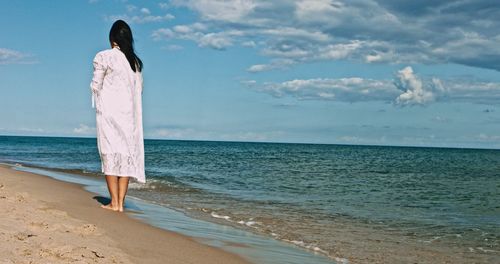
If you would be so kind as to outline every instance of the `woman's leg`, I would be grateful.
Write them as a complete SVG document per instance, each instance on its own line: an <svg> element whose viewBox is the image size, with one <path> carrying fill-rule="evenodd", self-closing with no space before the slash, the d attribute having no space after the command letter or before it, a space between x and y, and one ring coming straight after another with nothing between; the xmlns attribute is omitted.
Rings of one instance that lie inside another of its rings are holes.
<svg viewBox="0 0 500 264"><path fill-rule="evenodd" d="M123 212L124 205L126 193L127 193L129 181L129 177L118 177L118 211Z"/></svg>
<svg viewBox="0 0 500 264"><path fill-rule="evenodd" d="M105 177L106 179L108 190L110 194L111 201L112 202L107 205L102 205L101 207L103 208L112 210L117 211L119 210L119 191L118 178L120 177L107 175Z"/></svg>

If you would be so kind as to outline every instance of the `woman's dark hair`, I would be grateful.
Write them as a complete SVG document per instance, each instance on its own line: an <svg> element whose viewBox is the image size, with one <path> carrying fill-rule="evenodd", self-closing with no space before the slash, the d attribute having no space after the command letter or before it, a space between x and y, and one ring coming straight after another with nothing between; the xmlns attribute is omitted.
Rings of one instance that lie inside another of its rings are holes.
<svg viewBox="0 0 500 264"><path fill-rule="evenodd" d="M141 73L143 66L143 64L139 57L135 54L134 49L134 43L131 29L125 21L121 20L117 20L111 27L109 35L109 39L111 43L115 42L119 46L120 50L124 53L131 67L135 73L137 69Z"/></svg>

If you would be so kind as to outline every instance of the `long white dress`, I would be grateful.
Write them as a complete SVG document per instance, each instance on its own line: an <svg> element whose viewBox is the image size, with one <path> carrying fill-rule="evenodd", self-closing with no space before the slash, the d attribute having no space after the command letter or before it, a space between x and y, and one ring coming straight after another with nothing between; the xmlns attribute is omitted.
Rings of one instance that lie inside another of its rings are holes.
<svg viewBox="0 0 500 264"><path fill-rule="evenodd" d="M101 161L102 172L106 175L134 177L138 182L145 183L143 130L142 117L142 99L143 79L140 71L134 72L124 54L119 48L115 48L102 51L97 54L93 61L94 70L91 85L93 108L95 101L96 115L97 143Z"/></svg>

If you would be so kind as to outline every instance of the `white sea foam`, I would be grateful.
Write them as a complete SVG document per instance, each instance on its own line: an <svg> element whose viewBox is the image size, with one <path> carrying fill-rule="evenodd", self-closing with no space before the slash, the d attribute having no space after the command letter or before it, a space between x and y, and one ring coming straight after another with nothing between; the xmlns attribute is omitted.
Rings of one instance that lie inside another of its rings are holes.
<svg viewBox="0 0 500 264"><path fill-rule="evenodd" d="M231 218L228 216L219 215L214 212L211 212L211 216L215 218L223 219L228 220Z"/></svg>
<svg viewBox="0 0 500 264"><path fill-rule="evenodd" d="M482 247L477 247L475 248L485 253L493 252L497 252L495 250L485 249Z"/></svg>
<svg viewBox="0 0 500 264"><path fill-rule="evenodd" d="M301 246L305 246L305 243L303 241L293 240L289 240L289 242L293 243L293 244Z"/></svg>
<svg viewBox="0 0 500 264"><path fill-rule="evenodd" d="M429 240L419 240L420 242L427 243L431 243L437 240L441 239L441 236L436 236L431 239Z"/></svg>
<svg viewBox="0 0 500 264"><path fill-rule="evenodd" d="M245 223L245 225L250 226L252 226L256 224L256 222L254 221L249 221Z"/></svg>
<svg viewBox="0 0 500 264"><path fill-rule="evenodd" d="M252 227L256 224L258 223L254 221L244 221L242 220L237 222L240 224L245 225L249 227Z"/></svg>
<svg viewBox="0 0 500 264"><path fill-rule="evenodd" d="M132 182L129 183L129 188L132 189L142 190L145 189L156 189L156 185L155 184L160 181L153 179L149 179L146 183L142 183Z"/></svg>
<svg viewBox="0 0 500 264"><path fill-rule="evenodd" d="M292 240L282 239L283 241L291 243L300 247L305 248L311 250L315 252L321 253L325 255L329 256L328 252L324 250L317 246L310 244L308 244L303 241L296 240ZM341 259L343 258L335 258L337 259ZM347 261L347 259L343 259L343 260ZM348 263L346 262L341 262L344 263Z"/></svg>
<svg viewBox="0 0 500 264"><path fill-rule="evenodd" d="M347 263L349 263L348 259L336 257L334 258L337 263L349 264Z"/></svg>

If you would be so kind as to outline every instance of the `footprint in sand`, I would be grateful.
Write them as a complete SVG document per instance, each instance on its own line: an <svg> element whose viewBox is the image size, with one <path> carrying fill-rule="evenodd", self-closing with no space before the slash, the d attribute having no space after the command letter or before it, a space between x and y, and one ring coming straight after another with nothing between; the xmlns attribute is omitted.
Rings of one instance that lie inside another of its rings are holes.
<svg viewBox="0 0 500 264"><path fill-rule="evenodd" d="M23 203L27 201L27 196L29 196L25 193L19 193L17 194L16 195L16 201L19 202Z"/></svg>
<svg viewBox="0 0 500 264"><path fill-rule="evenodd" d="M25 232L19 232L15 234L14 233L13 237L21 241L23 241L31 237L36 236L36 235L31 233Z"/></svg>
<svg viewBox="0 0 500 264"><path fill-rule="evenodd" d="M63 246L59 246L47 248L43 248L39 250L38 254L39 258L50 261L55 261L60 264L62 260L63 262L62 263L75 263L75 261L81 260L83 256L82 254L75 254L75 250L79 249L75 247L70 245L65 245ZM47 262L50 263L52 262Z"/></svg>
<svg viewBox="0 0 500 264"><path fill-rule="evenodd" d="M38 210L50 213L52 215L58 217L68 217L68 214L64 211L47 207L39 207Z"/></svg>
<svg viewBox="0 0 500 264"><path fill-rule="evenodd" d="M82 236L87 236L89 235L96 234L97 228L94 224L85 224L81 226L76 228L76 233Z"/></svg>
<svg viewBox="0 0 500 264"><path fill-rule="evenodd" d="M49 228L49 224L45 222L31 222L30 225L32 228L32 229L37 230L48 230Z"/></svg>
<svg viewBox="0 0 500 264"><path fill-rule="evenodd" d="M49 249L45 249L41 252L46 256L44 257L50 256L55 257L62 260L71 260L72 263L109 263L109 261L101 262L106 258L104 254L96 250L86 247L77 247L66 245L65 246L55 247Z"/></svg>

